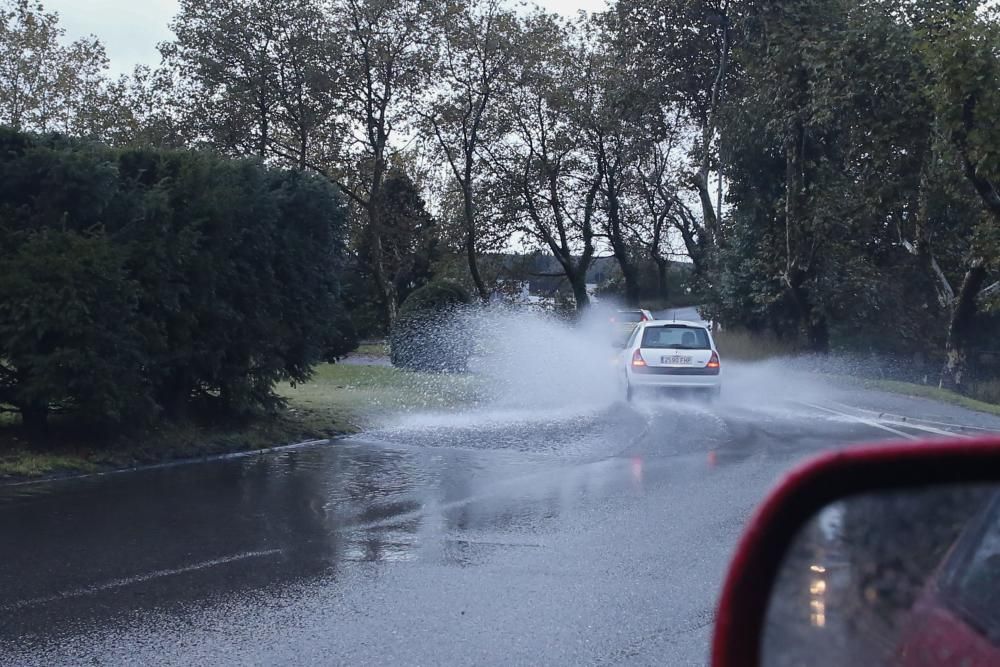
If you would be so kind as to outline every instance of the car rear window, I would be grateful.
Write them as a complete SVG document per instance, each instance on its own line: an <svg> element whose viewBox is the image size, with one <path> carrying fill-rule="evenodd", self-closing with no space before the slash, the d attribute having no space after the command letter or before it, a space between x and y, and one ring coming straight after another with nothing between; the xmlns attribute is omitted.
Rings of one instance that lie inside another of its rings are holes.
<svg viewBox="0 0 1000 667"><path fill-rule="evenodd" d="M618 312L616 318L616 320L620 322L639 322L643 320L643 316L641 312Z"/></svg>
<svg viewBox="0 0 1000 667"><path fill-rule="evenodd" d="M644 332L641 347L646 348L689 349L705 350L711 348L708 332L702 328L683 326L669 325L667 326L647 327Z"/></svg>

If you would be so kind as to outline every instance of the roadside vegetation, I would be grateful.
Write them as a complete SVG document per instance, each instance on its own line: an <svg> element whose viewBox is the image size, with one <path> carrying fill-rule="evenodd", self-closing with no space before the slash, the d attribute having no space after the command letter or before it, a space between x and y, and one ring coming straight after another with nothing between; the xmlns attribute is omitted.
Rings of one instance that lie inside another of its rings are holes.
<svg viewBox="0 0 1000 667"><path fill-rule="evenodd" d="M342 364L325 364L317 368L313 379L306 383L280 389L281 395L287 399L291 415L318 430L333 424L343 432L356 432L399 414L419 410L445 410L474 403L477 395L474 378L468 375L413 372L392 367Z"/></svg>
<svg viewBox="0 0 1000 667"><path fill-rule="evenodd" d="M404 371L397 368L339 363L318 365L311 380L291 386L287 384L277 387L277 395L287 402L287 407L266 418L227 421L220 417L164 425L135 436L109 437L103 434L82 434L77 430L61 430L56 426L46 442L30 441L12 418L0 427L0 479L24 479L46 475L77 474L261 449L316 439L324 439L360 431L394 415L416 410L447 410L476 401L475 380L467 376Z"/></svg>
<svg viewBox="0 0 1000 667"><path fill-rule="evenodd" d="M158 65L113 78L100 36L68 35L43 0L0 1L0 458L27 451L57 459L83 433L93 448L90 463L163 458L212 447L259 446L319 432L355 429L374 406L449 402L448 383L382 369L324 366L356 348L358 338L390 338L394 360L415 370L456 370L467 350L407 350L406 326L430 326L416 303L435 285L454 284L463 306L507 299L535 307L542 297L568 319L590 306L592 295L627 305L695 303L723 327L723 353L748 360L789 353L886 358L880 379L923 383L973 398L996 400L1000 367L1000 152L1000 7L986 0L610 0L608 11L571 17L485 0L207 0L181 3Z"/></svg>
<svg viewBox="0 0 1000 667"><path fill-rule="evenodd" d="M795 356L801 352L801 345L794 339L779 339L773 335L767 334L752 334L745 331L724 329L716 332L713 336L723 358L744 361L761 361L773 358Z"/></svg>

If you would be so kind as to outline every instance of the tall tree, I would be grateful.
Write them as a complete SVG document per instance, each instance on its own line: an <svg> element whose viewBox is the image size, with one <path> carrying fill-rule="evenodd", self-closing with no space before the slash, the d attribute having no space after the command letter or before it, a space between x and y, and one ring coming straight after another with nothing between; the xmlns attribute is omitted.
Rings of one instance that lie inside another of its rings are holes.
<svg viewBox="0 0 1000 667"><path fill-rule="evenodd" d="M734 150L749 150L757 163L742 165L757 174L744 173L744 178L756 178L763 172L780 182L779 202L763 200L761 223L767 220L772 278L772 299L787 306L810 349L823 353L829 348L829 322L819 286L824 278L822 267L835 222L815 195L824 192L819 185L825 175L838 169L836 124L829 112L831 106L817 103L816 84L825 78L818 61L842 35L844 18L840 4L813 0L796 0L784 3L762 3L747 20L743 30L748 35L738 52L743 74L739 83L741 99L725 135L741 145Z"/></svg>
<svg viewBox="0 0 1000 667"><path fill-rule="evenodd" d="M442 153L462 199L461 218L464 234L464 249L471 278L480 298L488 301L490 291L480 272L477 259L482 250L479 241L484 193L478 182L485 170L483 147L500 141L509 128L498 110L503 87L510 78L513 62L520 52L518 20L514 12L506 8L497 0L451 0L440 7L435 24L442 36L435 69L438 73L436 90L432 95L423 117L428 131Z"/></svg>
<svg viewBox="0 0 1000 667"><path fill-rule="evenodd" d="M398 293L385 263L384 235L385 181L390 160L396 148L392 142L397 132L411 119L416 98L429 81L433 60L432 11L427 0L344 0L334 6L335 26L342 38L341 65L346 75L343 93L351 132L341 149L338 163L326 172L364 213L372 274L382 303L385 321L391 324L395 319L399 303Z"/></svg>
<svg viewBox="0 0 1000 667"><path fill-rule="evenodd" d="M263 0L240 0L233 2L218 0L181 0L179 12L170 26L177 39L160 46L164 60L173 70L190 95L191 111L189 115L199 134L207 138L217 149L236 155L255 155L261 158L267 157L271 151L278 83L275 53L276 21Z"/></svg>
<svg viewBox="0 0 1000 667"><path fill-rule="evenodd" d="M603 235L622 271L626 305L638 306L640 297L639 274L627 225L628 191L627 174L639 140L636 130L641 123L642 110L636 102L638 90L628 85L618 68L619 62L613 50L602 46L601 34L603 27L599 22L586 21L576 26L577 33L584 36L574 48L575 68L579 73L574 105L570 108L582 137L587 160L595 162L601 175L599 190L601 215L599 219Z"/></svg>
<svg viewBox="0 0 1000 667"><path fill-rule="evenodd" d="M684 224L691 217L685 203L679 195L679 168L675 149L677 136L671 135L664 139L650 141L633 162L627 175L634 191L633 196L635 202L629 215L629 226L635 243L644 250L647 257L657 268L657 294L664 302L668 299L670 291L668 281L669 269L673 254L671 236L671 229L685 229ZM690 256L693 261L698 262L698 255ZM688 217L679 221L680 216Z"/></svg>
<svg viewBox="0 0 1000 667"><path fill-rule="evenodd" d="M387 323L394 320L399 298L384 261L383 186L398 130L412 119L413 99L427 80L431 60L430 5L424 0L339 0L327 3L320 0L205 0L182 0L181 12L172 26L178 39L162 48L165 60L173 67L180 84L193 92L195 126L219 148L238 155L251 155L321 172L336 184L362 214L371 271Z"/></svg>
<svg viewBox="0 0 1000 667"><path fill-rule="evenodd" d="M589 158L586 154L577 115L580 77L578 63L568 43L570 28L559 18L539 12L529 17L526 22L524 58L519 62L515 76L505 94L504 110L512 120L514 128L504 145L492 154L491 165L507 185L507 203L511 216L516 218L525 237L552 252L571 286L577 309L589 306L586 281L587 272L595 256L598 231L598 196L604 180L604 163Z"/></svg>
<svg viewBox="0 0 1000 667"><path fill-rule="evenodd" d="M638 305L641 291L640 264L651 259L657 263L660 287L665 287L667 261L662 253L669 236L668 226L676 193L665 199L666 189L674 190L679 165L668 157L679 135L677 105L661 98L660 91L632 71L632 50L615 41L616 15L608 14L577 25L578 32L583 35L577 54L581 76L576 114L590 159L601 165L603 180L600 190L600 220L604 238L622 271L626 304Z"/></svg>
<svg viewBox="0 0 1000 667"><path fill-rule="evenodd" d="M338 49L326 14L317 0L182 0L179 14L170 25L177 38L160 46L162 54L180 94L178 103L184 105L195 136L206 138L215 148L234 155L254 155L262 158L277 159L301 169L323 165L329 137L337 132L339 70L333 64Z"/></svg>
<svg viewBox="0 0 1000 667"><path fill-rule="evenodd" d="M30 0L3 0L0 4L0 124L16 129L43 132L55 131L72 134L93 136L100 134L102 98L105 71L108 63L103 45L92 36L64 44L65 31L59 24L58 14L45 11L41 3Z"/></svg>
<svg viewBox="0 0 1000 667"><path fill-rule="evenodd" d="M972 337L979 299L1000 289L1000 283L987 284L990 275L1000 269L1000 132L995 119L1000 111L1000 54L997 49L1000 39L1000 8L976 1L961 1L949 3L930 2L923 29L925 40L924 50L932 76L930 92L942 130L957 155L962 172L977 194L982 205L982 216L972 233L964 261L965 266L958 290L952 290L953 296L946 348L947 358L942 374L941 385L953 388L963 388L968 362L968 346Z"/></svg>
<svg viewBox="0 0 1000 667"><path fill-rule="evenodd" d="M619 0L609 18L614 43L622 63L619 69L641 88L655 93L667 108L675 107L683 110L695 139L690 145L690 168L686 181L697 196L701 215L677 217L677 222L685 226L681 231L690 255L703 260L698 267L704 278L710 279L713 273L705 263L714 258L716 247L724 244L725 236L721 218L721 189L720 128L730 87L738 74L737 64L733 62L733 49L740 31L736 28L743 21L751 3L740 0L672 0L668 2L654 2L647 0ZM718 190L714 203L711 190L713 168Z"/></svg>

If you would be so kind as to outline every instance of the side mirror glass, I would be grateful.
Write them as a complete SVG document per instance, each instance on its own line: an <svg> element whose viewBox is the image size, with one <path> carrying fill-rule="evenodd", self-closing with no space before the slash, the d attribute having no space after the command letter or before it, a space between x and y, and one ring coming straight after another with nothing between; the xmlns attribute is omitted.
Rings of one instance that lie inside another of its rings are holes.
<svg viewBox="0 0 1000 667"><path fill-rule="evenodd" d="M826 506L800 530L781 564L768 603L761 650L762 666L811 665L863 665L1000 664L1000 496L995 485L945 485L925 488L876 492L851 497Z"/></svg>
<svg viewBox="0 0 1000 667"><path fill-rule="evenodd" d="M712 659L713 666L762 665L766 667L846 665L907 667L1000 665L1000 439L986 439L874 446L823 455L792 472L766 500L748 526L728 572L717 614Z"/></svg>

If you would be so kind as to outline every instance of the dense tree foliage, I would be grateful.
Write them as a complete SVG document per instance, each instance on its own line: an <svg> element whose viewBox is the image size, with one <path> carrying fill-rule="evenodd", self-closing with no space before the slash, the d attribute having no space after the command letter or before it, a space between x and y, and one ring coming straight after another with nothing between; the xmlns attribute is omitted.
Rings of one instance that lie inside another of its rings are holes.
<svg viewBox="0 0 1000 667"><path fill-rule="evenodd" d="M383 219L384 230L383 261L387 277L392 281L395 292L403 302L411 292L432 280L434 263L440 258L441 246L437 221L427 210L421 192L402 167L394 166L389 169L384 185L385 199ZM352 235L350 269L345 277L345 298L359 332L368 338L387 334L378 292L371 275L370 238L362 215L355 214Z"/></svg>
<svg viewBox="0 0 1000 667"><path fill-rule="evenodd" d="M3 131L0 139L0 403L18 409L29 427L42 428L49 412L67 413L97 423L143 423L164 413L181 416L192 404L209 403L232 415L276 406L275 382L307 380L316 362L343 351L338 279L343 263L346 214L335 191L324 179L299 172L265 168L254 162L228 161L204 153L106 149L94 144Z"/></svg>
<svg viewBox="0 0 1000 667"><path fill-rule="evenodd" d="M95 37L81 38L67 44L56 14L45 11L40 4L31 0L9 0L0 5L0 125L26 130L67 132L77 134L97 134L104 120L101 116L103 73L107 66L107 60L103 46Z"/></svg>
<svg viewBox="0 0 1000 667"><path fill-rule="evenodd" d="M823 353L833 346L935 358L945 362L942 383L959 388L966 384L970 342L993 322L981 315L997 296L998 219L993 211L997 189L993 158L997 144L985 115L1000 111L996 12L977 2L874 0L797 0L779 3L734 0L716 3L648 3L643 0L621 0L617 6L622 39L639 45L646 83L660 91L661 100L677 99L699 133L690 155L698 166L714 165L726 199L716 196L714 216L700 174L693 181L703 205L701 215L677 227L697 268L705 267L714 315L724 323L798 337L811 349Z"/></svg>

